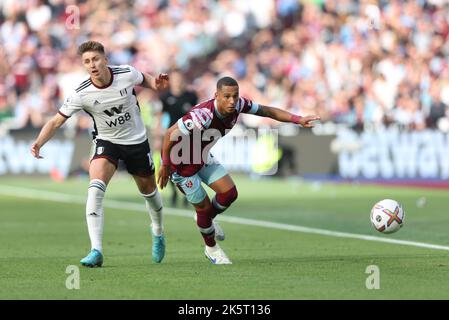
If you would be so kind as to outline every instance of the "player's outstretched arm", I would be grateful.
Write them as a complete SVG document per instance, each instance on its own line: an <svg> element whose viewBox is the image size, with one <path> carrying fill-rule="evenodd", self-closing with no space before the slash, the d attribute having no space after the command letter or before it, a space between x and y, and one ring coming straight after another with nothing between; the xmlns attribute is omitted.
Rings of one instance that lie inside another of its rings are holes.
<svg viewBox="0 0 449 320"><path fill-rule="evenodd" d="M39 159L44 158L40 154L40 148L53 137L57 129L63 125L67 119L58 113L44 125L39 134L37 138L31 147L31 153L35 158Z"/></svg>
<svg viewBox="0 0 449 320"><path fill-rule="evenodd" d="M169 81L169 77L168 74L159 74L158 77L154 77L146 73L142 73L144 77L144 79L141 85L142 86L148 88L150 88L156 91L164 90L164 89L168 88Z"/></svg>
<svg viewBox="0 0 449 320"><path fill-rule="evenodd" d="M314 125L313 121L317 121L320 120L320 117L315 115L309 116L304 116L304 117L292 114L284 110L277 108L261 105L259 105L258 111L254 114L264 117L268 117L281 122L287 122L299 124L304 127L309 128L313 127Z"/></svg>
<svg viewBox="0 0 449 320"><path fill-rule="evenodd" d="M167 185L171 173L170 170L170 153L173 146L176 143L177 139L171 139L171 137L178 137L182 134L178 127L177 123L173 124L166 132L163 139L162 147L161 151L162 157L162 164L159 170L158 175L157 182L161 190Z"/></svg>

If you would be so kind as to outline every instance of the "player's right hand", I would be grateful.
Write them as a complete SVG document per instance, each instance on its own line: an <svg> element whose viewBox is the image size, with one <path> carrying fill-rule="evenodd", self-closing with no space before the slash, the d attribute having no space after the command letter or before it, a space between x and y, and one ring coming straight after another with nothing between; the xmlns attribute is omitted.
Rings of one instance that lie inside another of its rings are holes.
<svg viewBox="0 0 449 320"><path fill-rule="evenodd" d="M170 173L170 167L165 165L161 165L158 175L157 182L161 190L167 185L169 179Z"/></svg>
<svg viewBox="0 0 449 320"><path fill-rule="evenodd" d="M31 147L31 153L34 157L38 159L42 159L43 157L39 155L40 147L37 143L33 143Z"/></svg>
<svg viewBox="0 0 449 320"><path fill-rule="evenodd" d="M318 116L303 116L305 117L301 117L299 121L299 124L306 128L310 128L314 127L314 121L319 121L321 118Z"/></svg>
<svg viewBox="0 0 449 320"><path fill-rule="evenodd" d="M159 74L157 78L155 78L155 82L157 90L162 90L168 88L169 82L169 78L168 74Z"/></svg>

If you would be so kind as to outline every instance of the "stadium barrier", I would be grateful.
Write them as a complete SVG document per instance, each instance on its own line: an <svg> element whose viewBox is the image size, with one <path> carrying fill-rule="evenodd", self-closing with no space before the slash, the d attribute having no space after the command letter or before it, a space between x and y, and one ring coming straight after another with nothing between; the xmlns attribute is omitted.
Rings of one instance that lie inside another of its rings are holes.
<svg viewBox="0 0 449 320"><path fill-rule="evenodd" d="M269 129L253 130L249 129L244 131L236 130L227 135L214 146L211 151L217 159L231 172L253 173L264 175L275 175L280 173L284 168L278 166L278 161L289 155L292 169L288 174L301 174L308 173L327 174L335 167L336 157L328 147L334 137L328 136L315 136L309 133L291 136L279 135L277 130ZM86 170L91 153L92 141L88 134L82 134L72 139L65 137L61 130L40 150L44 159L36 160L30 153L30 147L39 131L14 131L0 138L0 176L19 175L55 175L63 178Z"/></svg>
<svg viewBox="0 0 449 320"><path fill-rule="evenodd" d="M449 134L432 130L408 132L392 128L376 131L366 131L359 133L352 130L340 128L335 134L316 135L309 131L300 132L300 134L284 135L275 130L258 131L253 134L240 130L226 136L212 148L212 153L229 171L234 172L289 176L294 175L324 177L336 177L346 179L433 179L445 181L449 179ZM63 178L84 171L90 158L92 141L88 134L82 134L73 139L67 138L60 132L42 148L41 152L44 158L38 161L31 156L29 149L38 132L24 131L16 131L0 138L0 176L15 175L55 175Z"/></svg>
<svg viewBox="0 0 449 320"><path fill-rule="evenodd" d="M38 160L33 157L30 152L30 148L39 131L14 131L0 138L0 176L19 175L30 175L34 176L41 175L50 175L57 177L64 178L73 173L82 169L83 162L89 159L89 152L91 144L91 139L86 135L80 136L73 139L68 139L60 132L56 133L54 137L41 149L41 154L43 159Z"/></svg>

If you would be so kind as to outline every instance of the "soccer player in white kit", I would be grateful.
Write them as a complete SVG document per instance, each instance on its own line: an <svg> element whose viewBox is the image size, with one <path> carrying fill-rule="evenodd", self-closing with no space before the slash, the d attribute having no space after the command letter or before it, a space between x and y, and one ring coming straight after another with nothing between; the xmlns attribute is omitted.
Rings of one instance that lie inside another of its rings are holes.
<svg viewBox="0 0 449 320"><path fill-rule="evenodd" d="M95 151L90 164L89 171L90 182L88 192L86 207L86 217L91 246L91 252L79 262L83 265L89 267L101 267L103 263L103 252L102 243L104 219L103 212L103 199L108 184L116 170L120 158L126 164L127 170L133 177L145 201L151 219L152 249L152 260L159 264L165 256L165 241L163 232L162 211L162 200L156 185L154 175L154 166L151 156L146 130L140 115L140 109L133 86L141 86L155 90L165 89L168 85L168 75L162 73L156 78L148 74L139 72L130 65L110 66L102 44L94 41L87 41L79 46L78 52L89 75L85 80L80 83L65 101L57 114L45 124L31 148L32 155L37 158L41 158L40 151L44 144L52 138L57 129L63 125L67 119L82 109L92 117L94 128L93 134Z"/></svg>

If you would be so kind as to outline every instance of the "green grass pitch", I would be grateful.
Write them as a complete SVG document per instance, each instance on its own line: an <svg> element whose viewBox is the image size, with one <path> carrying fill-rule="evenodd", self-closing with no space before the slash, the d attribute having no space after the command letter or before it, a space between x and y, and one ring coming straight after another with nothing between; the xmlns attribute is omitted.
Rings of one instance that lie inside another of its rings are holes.
<svg viewBox="0 0 449 320"><path fill-rule="evenodd" d="M169 208L165 209L165 224L167 247L166 259L160 264L151 263L151 240L148 233L149 217L144 211L144 205L131 178L119 174L111 181L105 198L104 267L95 269L80 268L80 289L66 289L67 266L74 265L79 266L79 261L90 249L85 218L83 200L86 194L87 179L78 178L59 183L46 179L0 178L0 299L287 299L449 299L449 251L276 229L221 221L228 237L221 245L232 261L233 265L213 266L204 256L202 239L197 229L192 215L182 216L172 215ZM240 195L237 201L224 215L335 231L434 244L449 247L449 191L443 190L375 186L308 183L300 181L268 179L252 180L246 177L234 176ZM394 235L380 235L369 224L369 213L373 203L385 198L395 199L403 204L406 214L404 227ZM370 274L364 273L369 265L377 265L380 272L380 289L367 290L366 281ZM42 192L52 192L61 201L53 201L41 196ZM107 206L111 202L124 204L122 209Z"/></svg>

